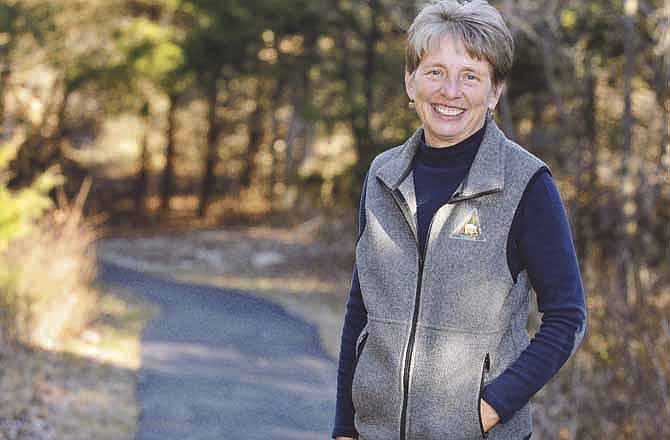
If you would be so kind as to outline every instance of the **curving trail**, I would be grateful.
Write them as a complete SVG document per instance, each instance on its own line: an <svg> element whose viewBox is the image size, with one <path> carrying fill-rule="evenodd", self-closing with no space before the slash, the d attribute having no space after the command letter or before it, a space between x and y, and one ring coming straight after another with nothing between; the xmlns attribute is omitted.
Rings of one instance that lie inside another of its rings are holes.
<svg viewBox="0 0 670 440"><path fill-rule="evenodd" d="M196 440L229 439L252 440L287 440L329 438L335 398L336 362L323 352L315 327L287 313L278 305L254 296L227 290L166 280L101 261L98 280L106 284L119 285L158 305L161 311L145 328L142 339L142 366L139 374L138 397L141 411L136 440Z"/></svg>

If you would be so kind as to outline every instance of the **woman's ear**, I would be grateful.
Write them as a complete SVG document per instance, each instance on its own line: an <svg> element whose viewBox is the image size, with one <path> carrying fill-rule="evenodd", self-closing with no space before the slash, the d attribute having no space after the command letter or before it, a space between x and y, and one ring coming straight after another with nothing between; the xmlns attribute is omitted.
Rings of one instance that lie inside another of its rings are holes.
<svg viewBox="0 0 670 440"><path fill-rule="evenodd" d="M505 84L503 83L498 84L500 85L494 85L492 88L489 98L489 102L488 107L490 110L494 110L497 105L498 102L503 93L505 88Z"/></svg>
<svg viewBox="0 0 670 440"><path fill-rule="evenodd" d="M414 75L406 70L405 73L405 82L406 92L411 102L415 100L415 98Z"/></svg>

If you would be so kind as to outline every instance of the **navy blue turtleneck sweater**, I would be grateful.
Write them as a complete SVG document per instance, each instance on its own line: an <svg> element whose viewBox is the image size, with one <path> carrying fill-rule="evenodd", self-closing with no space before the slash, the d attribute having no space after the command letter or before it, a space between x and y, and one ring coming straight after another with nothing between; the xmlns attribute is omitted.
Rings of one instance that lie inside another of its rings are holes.
<svg viewBox="0 0 670 440"><path fill-rule="evenodd" d="M527 270L532 285L537 295L538 307L542 315L542 323L530 343L517 360L483 390L483 398L497 411L503 424L550 380L573 352L577 333L584 330L586 319L586 310L582 283L567 216L557 188L548 169L542 168L530 180L515 213L507 241L507 263L514 280L522 270ZM418 239L423 250L431 219L439 207L445 204L469 170L484 135L485 126L460 143L446 148L434 148L422 142L412 164L417 204ZM356 266L348 299L342 336L337 382L337 396L335 420L332 436L356 437L354 422L354 410L351 398L352 373L356 340L367 321L367 314L361 293ZM359 238L366 224L363 191L359 213Z"/></svg>

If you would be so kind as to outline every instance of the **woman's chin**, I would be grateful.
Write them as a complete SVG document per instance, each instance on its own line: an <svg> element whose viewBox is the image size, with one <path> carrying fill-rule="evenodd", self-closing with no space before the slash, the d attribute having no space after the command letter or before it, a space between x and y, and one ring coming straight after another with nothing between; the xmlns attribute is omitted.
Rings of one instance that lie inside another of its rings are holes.
<svg viewBox="0 0 670 440"><path fill-rule="evenodd" d="M465 130L463 126L459 124L441 124L439 126L435 126L427 128L437 139L442 140L451 140L461 138L465 134Z"/></svg>
<svg viewBox="0 0 670 440"><path fill-rule="evenodd" d="M426 137L426 142L430 145L435 147L444 146L450 146L458 143L465 139L475 132L477 130L468 130L466 125L459 123L442 123L438 124L428 125L424 124L424 130Z"/></svg>
<svg viewBox="0 0 670 440"><path fill-rule="evenodd" d="M445 115L433 112L429 121L423 125L428 125L432 127L434 132L439 133L443 133L449 136L456 136L466 128L467 124L466 125L467 112L464 112L458 115Z"/></svg>

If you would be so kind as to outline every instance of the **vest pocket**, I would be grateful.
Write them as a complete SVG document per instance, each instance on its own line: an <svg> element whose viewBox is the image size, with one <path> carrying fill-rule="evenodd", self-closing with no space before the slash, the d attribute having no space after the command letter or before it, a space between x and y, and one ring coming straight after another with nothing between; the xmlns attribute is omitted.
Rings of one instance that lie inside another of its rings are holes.
<svg viewBox="0 0 670 440"><path fill-rule="evenodd" d="M402 402L401 375L401 359L407 326L403 323L391 323L379 321L368 315L368 328L362 332L357 341L355 366L353 371L351 395L354 411L354 425L360 436L364 438L375 439L388 439L397 437L399 430L399 415Z"/></svg>
<svg viewBox="0 0 670 440"><path fill-rule="evenodd" d="M363 378L359 377L361 374L360 370L362 365L360 365L360 357L362 353L362 349L367 341L369 334L366 327L364 328L356 341L352 371L352 402L356 413L360 412L361 408L361 402L358 397L360 393L360 389L362 385L361 382Z"/></svg>
<svg viewBox="0 0 670 440"><path fill-rule="evenodd" d="M356 370L360 357L362 353L369 334L367 330L363 330L360 337L359 337L356 345L356 349L352 373L352 383L355 376Z"/></svg>
<svg viewBox="0 0 670 440"><path fill-rule="evenodd" d="M496 335L490 334L477 334L440 330L418 326L412 375L409 390L408 421L408 438L454 440L475 440L484 438L479 402L484 382L488 379L485 362Z"/></svg>
<svg viewBox="0 0 670 440"><path fill-rule="evenodd" d="M476 406L479 417L479 424L481 432L483 438L488 438L488 432L485 432L484 429L482 417L481 410L480 408L485 378L486 374L490 371L490 356L488 352L487 352L483 361L481 373L481 378L480 382L479 389L477 396Z"/></svg>

